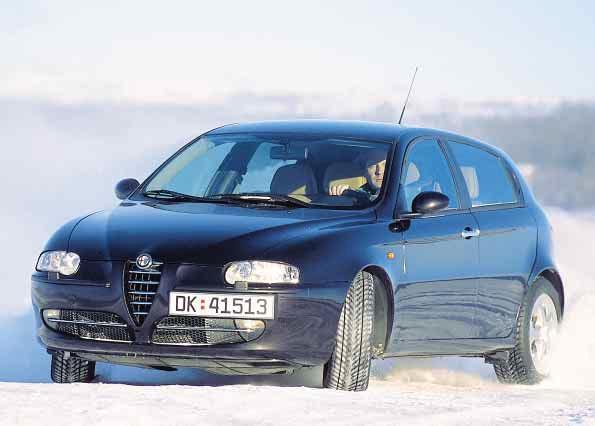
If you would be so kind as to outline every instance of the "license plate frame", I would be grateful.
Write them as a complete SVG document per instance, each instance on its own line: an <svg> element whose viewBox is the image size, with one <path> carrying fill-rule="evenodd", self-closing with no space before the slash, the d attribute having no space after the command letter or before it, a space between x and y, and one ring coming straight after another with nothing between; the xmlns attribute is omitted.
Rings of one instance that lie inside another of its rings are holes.
<svg viewBox="0 0 595 426"><path fill-rule="evenodd" d="M277 308L275 295L265 294L231 293L217 293L172 291L169 295L169 315L189 316L215 318L261 319L274 320Z"/></svg>

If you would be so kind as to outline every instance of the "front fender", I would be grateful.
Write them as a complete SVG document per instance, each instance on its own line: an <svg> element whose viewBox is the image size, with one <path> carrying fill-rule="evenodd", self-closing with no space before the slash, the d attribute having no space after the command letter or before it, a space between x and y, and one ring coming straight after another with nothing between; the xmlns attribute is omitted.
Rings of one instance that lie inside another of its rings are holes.
<svg viewBox="0 0 595 426"><path fill-rule="evenodd" d="M307 284L338 282L345 282L346 292L357 273L367 268L378 268L385 271L394 293L394 283L398 282L398 275L403 262L401 245L402 241L400 233L394 233L389 230L388 223L375 221L355 223L334 227L323 228L312 234L301 235L276 246L266 251L264 256L268 259L282 261L297 266L300 270L300 281ZM388 253L393 253L394 257L390 259Z"/></svg>
<svg viewBox="0 0 595 426"><path fill-rule="evenodd" d="M86 215L80 216L69 221L60 227L49 239L46 243L44 247L43 251L68 250L70 238L74 230L79 223L86 218L94 214L96 212Z"/></svg>

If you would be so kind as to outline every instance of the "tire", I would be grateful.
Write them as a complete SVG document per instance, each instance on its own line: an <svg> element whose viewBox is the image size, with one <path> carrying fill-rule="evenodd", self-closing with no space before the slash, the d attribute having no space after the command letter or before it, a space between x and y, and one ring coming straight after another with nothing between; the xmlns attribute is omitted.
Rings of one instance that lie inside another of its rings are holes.
<svg viewBox="0 0 595 426"><path fill-rule="evenodd" d="M543 278L539 278L529 290L521 307L517 321L516 334L516 345L509 353L507 359L494 362L494 368L497 378L501 383L514 384L534 384L538 383L547 377L548 373L547 369L538 362L533 359L531 344L530 332L532 320L532 313L537 301L542 301L548 298L552 300L555 311L555 322L557 326L561 319L561 311L560 296L549 281ZM548 348L547 355L552 352Z"/></svg>
<svg viewBox="0 0 595 426"><path fill-rule="evenodd" d="M62 352L57 352L52 354L51 367L51 378L54 383L65 383L88 382L92 381L95 376L95 362L91 361L87 361L77 357L70 356Z"/></svg>
<svg viewBox="0 0 595 426"><path fill-rule="evenodd" d="M340 315L334 352L330 359L324 366L323 379L323 386L327 388L348 391L364 391L368 387L372 354L372 346L371 342L373 334L375 301L374 284L374 277L366 272L360 272L356 276L349 290Z"/></svg>

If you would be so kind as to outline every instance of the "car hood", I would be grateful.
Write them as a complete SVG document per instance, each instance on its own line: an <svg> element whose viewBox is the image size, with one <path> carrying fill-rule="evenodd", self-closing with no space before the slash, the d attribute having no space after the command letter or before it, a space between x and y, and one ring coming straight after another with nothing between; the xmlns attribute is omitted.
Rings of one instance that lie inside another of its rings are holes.
<svg viewBox="0 0 595 426"><path fill-rule="evenodd" d="M340 227L356 218L370 220L376 219L374 212L347 211L316 209L273 209L251 208L229 205L198 203L147 203L125 202L112 210L95 213L81 220L71 234L68 250L79 254L84 261L132 260L142 253L148 253L158 262L189 262L203 264L224 264L233 260L256 258L270 248L290 239L328 227Z"/></svg>

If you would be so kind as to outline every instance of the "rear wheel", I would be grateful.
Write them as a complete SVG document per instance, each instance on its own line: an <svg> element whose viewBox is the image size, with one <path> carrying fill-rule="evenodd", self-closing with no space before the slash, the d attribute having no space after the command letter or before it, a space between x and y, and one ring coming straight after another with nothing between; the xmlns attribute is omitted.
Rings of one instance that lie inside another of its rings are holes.
<svg viewBox="0 0 595 426"><path fill-rule="evenodd" d="M503 383L530 384L538 383L548 376L552 352L552 346L556 337L561 314L560 297L550 282L541 277L530 289L521 308L517 322L516 346L509 354L507 359L495 362L494 367L497 378Z"/></svg>
<svg viewBox="0 0 595 426"><path fill-rule="evenodd" d="M95 362L84 360L80 358L71 356L62 352L57 352L52 354L51 367L51 379L56 383L65 383L88 382L92 381L95 376Z"/></svg>
<svg viewBox="0 0 595 426"><path fill-rule="evenodd" d="M334 352L330 359L324 367L323 380L324 387L341 390L352 391L362 391L367 389L369 380L372 354L372 347L371 342L373 334L374 316L374 279L372 275L366 272L360 272L356 276L348 292L339 321Z"/></svg>

